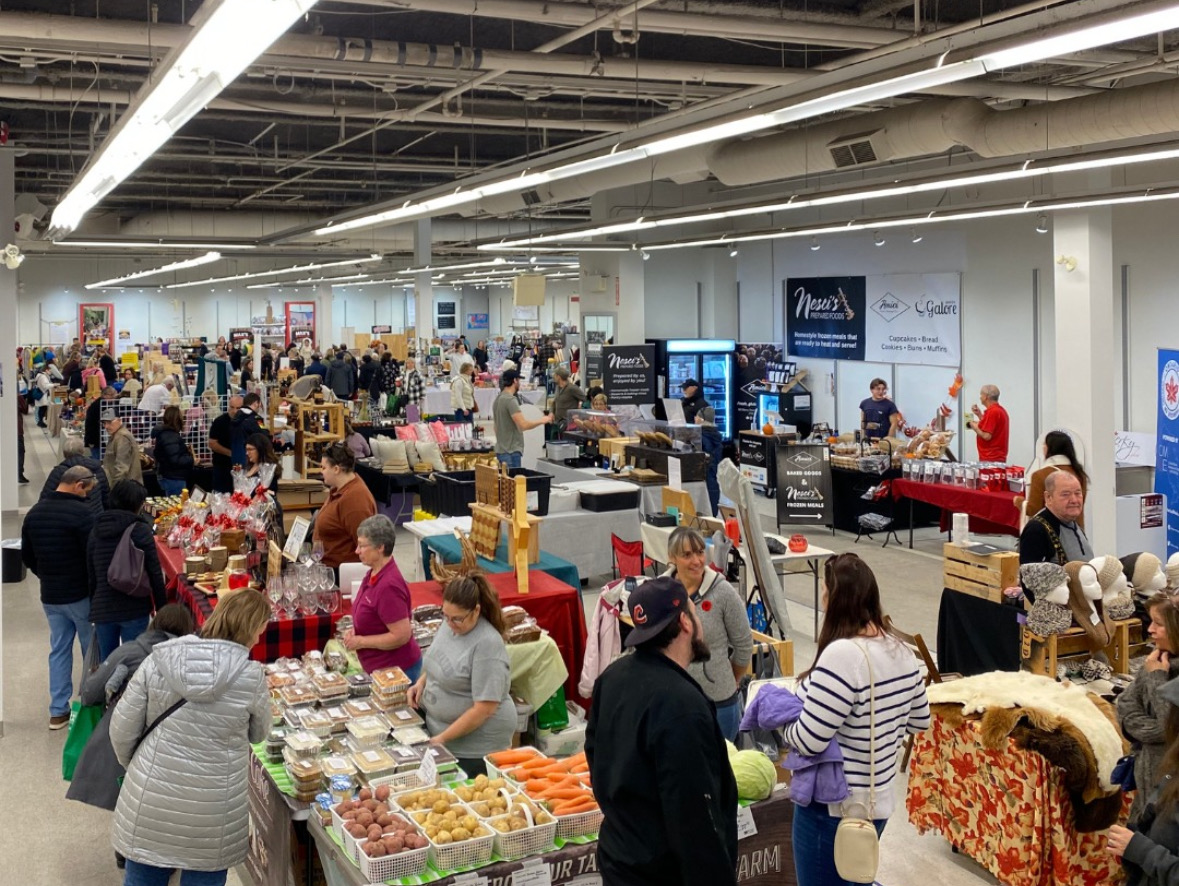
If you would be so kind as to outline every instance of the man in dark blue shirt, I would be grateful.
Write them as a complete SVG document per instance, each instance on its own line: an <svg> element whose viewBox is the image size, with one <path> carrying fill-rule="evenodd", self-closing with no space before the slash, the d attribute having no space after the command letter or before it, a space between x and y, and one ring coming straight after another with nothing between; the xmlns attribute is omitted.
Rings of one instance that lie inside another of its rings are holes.
<svg viewBox="0 0 1179 886"><path fill-rule="evenodd" d="M861 427L867 440L875 440L894 435L902 419L901 415L894 402L886 397L888 389L887 382L880 378L874 378L870 384L871 396L860 403L861 419Z"/></svg>

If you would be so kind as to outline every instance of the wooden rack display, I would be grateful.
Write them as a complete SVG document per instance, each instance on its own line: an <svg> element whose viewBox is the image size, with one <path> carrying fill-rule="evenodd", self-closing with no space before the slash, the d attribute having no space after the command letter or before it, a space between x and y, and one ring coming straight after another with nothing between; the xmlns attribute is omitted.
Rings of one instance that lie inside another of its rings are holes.
<svg viewBox="0 0 1179 886"><path fill-rule="evenodd" d="M290 410L289 420L295 431L295 469L302 478L322 475L321 460L323 451L333 443L344 441L344 405L340 403L322 403L291 398L289 402Z"/></svg>

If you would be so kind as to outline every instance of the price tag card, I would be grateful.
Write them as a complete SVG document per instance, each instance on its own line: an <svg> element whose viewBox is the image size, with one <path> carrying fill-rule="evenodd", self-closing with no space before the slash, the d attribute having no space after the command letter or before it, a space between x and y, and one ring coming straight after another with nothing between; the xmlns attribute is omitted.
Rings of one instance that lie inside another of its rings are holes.
<svg viewBox="0 0 1179 886"><path fill-rule="evenodd" d="M487 877L473 872L468 872L455 875L452 881L454 886L487 886L488 882Z"/></svg>
<svg viewBox="0 0 1179 886"><path fill-rule="evenodd" d="M667 466L668 486L677 490L682 490L682 468L679 458L669 457L667 460Z"/></svg>
<svg viewBox="0 0 1179 886"><path fill-rule="evenodd" d="M430 752L431 748L427 748L423 754L422 762L418 772L418 776L420 783L424 786L432 786L438 783L437 763L434 755Z"/></svg>
<svg viewBox="0 0 1179 886"><path fill-rule="evenodd" d="M737 835L739 840L756 835L758 831L750 806L739 806L737 812Z"/></svg>
<svg viewBox="0 0 1179 886"><path fill-rule="evenodd" d="M530 859L525 861L523 867L512 875L513 886L551 886L552 882L549 865L541 859Z"/></svg>

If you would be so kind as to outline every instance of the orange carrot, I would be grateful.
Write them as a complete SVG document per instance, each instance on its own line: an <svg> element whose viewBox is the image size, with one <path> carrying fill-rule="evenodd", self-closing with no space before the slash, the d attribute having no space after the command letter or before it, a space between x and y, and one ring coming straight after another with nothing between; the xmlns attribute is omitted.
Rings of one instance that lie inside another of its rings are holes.
<svg viewBox="0 0 1179 886"><path fill-rule="evenodd" d="M549 790L539 793L538 796L544 799L551 800L574 800L588 796L584 788L550 788Z"/></svg>
<svg viewBox="0 0 1179 886"><path fill-rule="evenodd" d="M532 751L508 750L487 755L488 759L499 768L504 768L524 763L537 757L539 753Z"/></svg>
<svg viewBox="0 0 1179 886"><path fill-rule="evenodd" d="M530 769L541 768L554 764L555 760L538 753L528 760L521 764L522 768Z"/></svg>
<svg viewBox="0 0 1179 886"><path fill-rule="evenodd" d="M557 816L563 816L583 813L598 809L598 804L591 796L587 795L584 799L562 803L554 804L551 809L552 813Z"/></svg>
<svg viewBox="0 0 1179 886"><path fill-rule="evenodd" d="M560 784L563 783L571 783L577 781L576 776L566 772L553 772L555 773L550 773L545 777L548 781Z"/></svg>

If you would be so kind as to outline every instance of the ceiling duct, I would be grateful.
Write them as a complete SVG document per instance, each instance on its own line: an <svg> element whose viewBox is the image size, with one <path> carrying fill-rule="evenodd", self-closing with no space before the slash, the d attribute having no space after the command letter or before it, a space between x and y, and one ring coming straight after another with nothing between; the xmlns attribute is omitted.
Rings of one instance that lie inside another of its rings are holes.
<svg viewBox="0 0 1179 886"><path fill-rule="evenodd" d="M998 111L975 99L931 99L901 107L761 137L718 144L708 153L708 169L726 186L750 185L883 162L905 160L942 153L956 147L965 147L982 157L994 158L1081 147L1131 139L1179 133L1179 80L1169 80L1011 110Z"/></svg>

